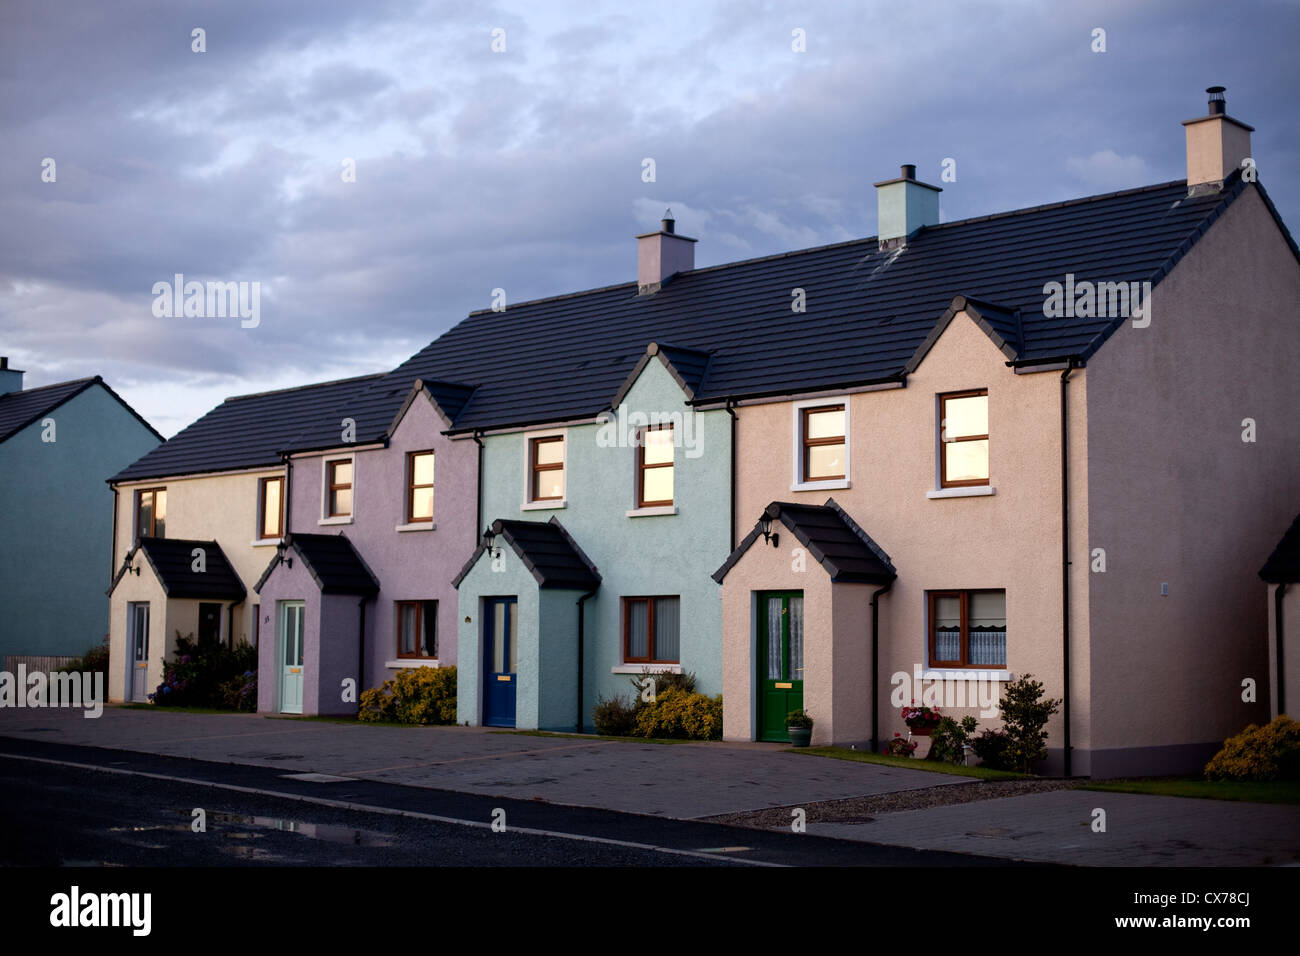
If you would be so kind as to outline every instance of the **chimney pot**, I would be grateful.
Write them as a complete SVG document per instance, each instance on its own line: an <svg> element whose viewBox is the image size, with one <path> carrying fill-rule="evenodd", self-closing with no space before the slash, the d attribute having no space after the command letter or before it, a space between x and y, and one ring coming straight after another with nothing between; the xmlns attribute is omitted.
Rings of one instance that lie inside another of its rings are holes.
<svg viewBox="0 0 1300 956"><path fill-rule="evenodd" d="M1251 156L1250 135L1254 128L1227 115L1225 87L1212 85L1205 90L1209 97L1207 115L1184 121L1187 159L1187 181L1190 195L1220 189L1224 181L1242 166L1242 162Z"/></svg>
<svg viewBox="0 0 1300 956"><path fill-rule="evenodd" d="M694 269L694 249L695 239L675 234L675 220L669 207L661 220L659 230L637 236L638 246L638 294L645 295L656 293L670 277L677 273Z"/></svg>
<svg viewBox="0 0 1300 956"><path fill-rule="evenodd" d="M943 190L915 179L916 164L901 164L899 178L876 183L878 207L878 239L881 250L905 245L908 238L924 227L939 224L938 194Z"/></svg>

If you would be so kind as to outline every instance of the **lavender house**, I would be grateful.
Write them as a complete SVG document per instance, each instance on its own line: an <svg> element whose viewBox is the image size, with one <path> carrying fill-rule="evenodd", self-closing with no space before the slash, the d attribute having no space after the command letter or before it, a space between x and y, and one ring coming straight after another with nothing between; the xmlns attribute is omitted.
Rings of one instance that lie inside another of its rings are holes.
<svg viewBox="0 0 1300 956"><path fill-rule="evenodd" d="M354 714L361 689L377 686L405 667L448 666L456 662L456 602L451 580L476 540L477 450L473 441L452 441L444 434L473 392L472 386L413 379L402 367L341 405L318 409L311 424L285 452L289 490L286 525L289 530L254 589L259 595L261 633L275 638L260 642L258 711L313 714Z"/></svg>

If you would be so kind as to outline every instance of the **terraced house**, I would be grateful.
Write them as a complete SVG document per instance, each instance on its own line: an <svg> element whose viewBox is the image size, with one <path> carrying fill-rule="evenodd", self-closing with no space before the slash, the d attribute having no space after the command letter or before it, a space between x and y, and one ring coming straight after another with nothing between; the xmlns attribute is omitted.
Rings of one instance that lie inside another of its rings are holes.
<svg viewBox="0 0 1300 956"><path fill-rule="evenodd" d="M459 721L517 728L589 729L598 698L631 691L630 678L648 671L693 671L703 693L723 693L725 738L786 740L785 715L802 706L815 717L814 742L873 746L904 729L897 706L915 698L960 715L1028 673L1064 704L1049 725L1050 771L1099 776L1177 771L1200 766L1224 737L1268 716L1268 695L1242 694L1243 682L1268 687L1270 618L1257 570L1300 501L1300 317L1300 253L1258 181L1248 126L1226 115L1221 89L1212 88L1209 114L1185 122L1187 179L957 222L939 222L939 188L919 181L912 166L877 184L878 236L703 269L670 215L638 239L636 281L474 313L386 376L281 393L299 421L256 440L180 438L120 475L132 531L159 581L170 576L147 533L166 488L168 537L186 481L239 481L191 499L257 526L257 540L237 546L224 517L185 525L186 537L216 536L247 594L223 596L248 636L262 635L259 710L348 712L340 689L354 673L369 687L401 667L457 664ZM289 486L283 538L260 522L266 481ZM195 423L198 437L247 418L237 406Z"/></svg>

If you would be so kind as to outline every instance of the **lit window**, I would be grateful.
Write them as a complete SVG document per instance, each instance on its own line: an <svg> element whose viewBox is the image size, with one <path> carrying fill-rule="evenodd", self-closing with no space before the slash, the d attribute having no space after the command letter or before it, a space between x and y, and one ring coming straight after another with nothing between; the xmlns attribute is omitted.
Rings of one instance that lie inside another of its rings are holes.
<svg viewBox="0 0 1300 956"><path fill-rule="evenodd" d="M353 493L353 462L348 459L327 462L327 487L326 491L327 517L338 517L352 515Z"/></svg>
<svg viewBox="0 0 1300 956"><path fill-rule="evenodd" d="M529 497L531 501L562 500L565 494L564 447L563 436L530 438L530 488Z"/></svg>
<svg viewBox="0 0 1300 956"><path fill-rule="evenodd" d="M283 498L283 479L279 477L262 478L259 482L258 524L258 537L262 539L279 538L282 534Z"/></svg>
<svg viewBox="0 0 1300 956"><path fill-rule="evenodd" d="M940 395L940 475L942 488L989 484L989 439L987 391L981 390Z"/></svg>
<svg viewBox="0 0 1300 956"><path fill-rule="evenodd" d="M672 506L673 502L674 464L674 431L671 425L642 428L638 434L638 507Z"/></svg>
<svg viewBox="0 0 1300 956"><path fill-rule="evenodd" d="M407 507L407 521L412 523L417 522L431 522L433 517L434 471L434 453L430 451L407 454L407 478L408 482Z"/></svg>
<svg viewBox="0 0 1300 956"><path fill-rule="evenodd" d="M137 492L136 513L136 537L165 537L166 499L166 492L165 488L142 490Z"/></svg>
<svg viewBox="0 0 1300 956"><path fill-rule="evenodd" d="M846 457L845 405L840 404L828 406L802 408L801 437L803 447L801 481L811 481L844 479L846 475L845 465Z"/></svg>

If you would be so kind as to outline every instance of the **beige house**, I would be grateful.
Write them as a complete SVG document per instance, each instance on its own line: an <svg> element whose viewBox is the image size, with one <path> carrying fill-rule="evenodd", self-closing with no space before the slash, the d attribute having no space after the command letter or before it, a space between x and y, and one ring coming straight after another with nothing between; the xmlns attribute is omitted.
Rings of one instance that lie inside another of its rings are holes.
<svg viewBox="0 0 1300 956"><path fill-rule="evenodd" d="M717 573L723 604L724 737L735 740L783 739L785 709L802 705L816 720L812 742L877 746L906 729L898 710L913 699L999 727L991 708L1008 680L1032 673L1063 706L1049 724L1049 772L1104 776L1176 772L1201 767L1225 737L1269 716L1269 620L1254 571L1300 502L1300 316L1300 254L1248 163L1250 128L1225 114L1221 89L1212 88L1209 115L1186 122L1188 180L940 226L931 188L905 166L901 178L878 184L881 229L877 257L837 280L852 285L862 323L876 322L877 375L820 384L814 367L799 390L731 402L737 418L736 518L746 537Z"/></svg>
<svg viewBox="0 0 1300 956"><path fill-rule="evenodd" d="M365 447L387 405L366 400L376 376L231 398L109 480L114 493L113 580L110 590L110 701L141 700L162 681L164 658L171 659L177 635L256 645L263 630L254 586L274 555L290 519L286 507L290 492L284 457L288 449L338 443L339 423L350 418L358 449Z"/></svg>

